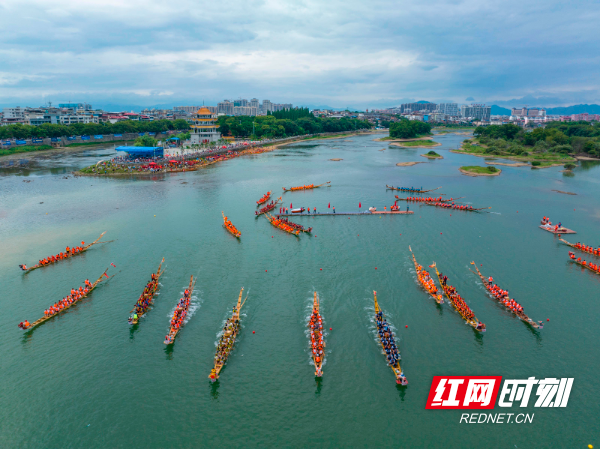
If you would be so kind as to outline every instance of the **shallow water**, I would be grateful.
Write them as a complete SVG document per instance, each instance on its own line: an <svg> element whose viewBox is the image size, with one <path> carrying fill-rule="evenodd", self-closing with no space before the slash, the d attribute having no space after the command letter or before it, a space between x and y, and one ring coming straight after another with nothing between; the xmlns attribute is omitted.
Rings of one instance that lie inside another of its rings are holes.
<svg viewBox="0 0 600 449"><path fill-rule="evenodd" d="M271 153L239 158L195 172L141 179L64 178L70 171L107 157L103 154L76 154L19 172L0 168L0 288L0 331L3 337L0 437L3 447L196 447L220 444L228 446L352 446L463 447L485 445L497 447L580 447L598 436L597 372L600 277L568 263L568 248L537 225L544 214L579 233L566 239L598 245L600 214L600 166L585 163L568 178L558 168L538 169L503 167L500 177L466 177L457 172L460 165L483 165L483 158L449 153L466 137L447 134L434 139L444 144L434 149L445 158L410 167L396 167L397 162L418 161L427 150L393 147L365 136L291 145ZM508 378L575 377L575 381L567 409L526 408L536 419L529 425L459 425L460 411L428 411L425 404L433 375L501 375ZM411 204L414 216L298 217L296 221L313 226L313 235L291 236L254 217L255 201L270 189L288 205L326 209L329 203L340 212L392 205L395 192L385 191L386 184L433 188L478 207L492 206L491 213L455 212ZM435 261L489 330L483 337L475 334L446 303L440 307L418 286L408 246L424 267ZM243 285L249 296L243 310L241 334L218 384L208 382L217 336ZM96 279L112 261L116 275L80 304L27 334L17 328L18 321L39 319L45 309L87 278ZM379 303L395 330L409 387L397 387L373 333L373 290L377 290ZM487 296L479 280L469 269L473 260L516 298L534 320L551 320L542 332L532 331ZM319 293L326 330L327 354L323 380L315 382L305 327L314 290ZM172 311L192 275L197 276L195 308L172 348L162 345ZM23 276L17 267L82 241L92 241L104 230L110 243L96 246L85 254ZM166 268L154 307L134 330L127 325L128 313L163 256ZM281 187L331 181L331 187L283 194ZM236 240L222 228L222 210L241 231L242 237ZM577 196L558 194L551 189L575 192Z"/></svg>

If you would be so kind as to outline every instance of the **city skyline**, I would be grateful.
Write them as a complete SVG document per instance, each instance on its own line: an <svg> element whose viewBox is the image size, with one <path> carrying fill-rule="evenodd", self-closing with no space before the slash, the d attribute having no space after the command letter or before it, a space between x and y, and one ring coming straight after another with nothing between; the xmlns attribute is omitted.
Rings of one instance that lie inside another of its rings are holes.
<svg viewBox="0 0 600 449"><path fill-rule="evenodd" d="M438 1L426 5L379 2L257 2L250 5L231 1L226 8L213 3L199 4L187 1L168 4L152 0L145 2L78 2L62 0L49 4L39 0L7 1L0 6L2 28L0 53L5 64L0 72L0 105L32 104L73 100L97 104L133 104L141 106L214 103L224 98L273 98L299 105L360 108L393 106L426 98L437 103L483 103L509 107L530 106L548 107L584 103L600 103L600 92L595 39L595 20L600 10L597 2L585 1L567 5L555 1L543 2L488 4L467 0L458 2Z"/></svg>

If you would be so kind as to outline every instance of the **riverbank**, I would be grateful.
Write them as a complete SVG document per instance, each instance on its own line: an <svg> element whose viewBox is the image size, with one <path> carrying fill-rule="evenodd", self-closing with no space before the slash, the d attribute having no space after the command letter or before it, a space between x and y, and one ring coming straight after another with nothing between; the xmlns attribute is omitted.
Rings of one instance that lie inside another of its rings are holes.
<svg viewBox="0 0 600 449"><path fill-rule="evenodd" d="M464 140L460 150L449 150L452 152L458 154L465 154L479 157L494 158L500 158L522 162L561 162L563 163L576 161L576 159L570 156L559 153L551 153L547 152L543 153L528 153L527 156L521 156L510 153L502 153L498 154L486 153L485 151L488 147L482 144L472 145L469 140Z"/></svg>
<svg viewBox="0 0 600 449"><path fill-rule="evenodd" d="M418 164L427 163L423 161L412 161L410 162L405 162L397 163L396 166L413 166Z"/></svg>
<svg viewBox="0 0 600 449"><path fill-rule="evenodd" d="M83 146L75 144L65 147L46 148L38 150L34 150L20 153L14 153L7 155L0 155L0 162L14 160L44 158L58 154L68 154L92 150L105 149L112 149L113 145L113 141L109 143L100 143L87 146ZM119 145L134 141L118 141Z"/></svg>

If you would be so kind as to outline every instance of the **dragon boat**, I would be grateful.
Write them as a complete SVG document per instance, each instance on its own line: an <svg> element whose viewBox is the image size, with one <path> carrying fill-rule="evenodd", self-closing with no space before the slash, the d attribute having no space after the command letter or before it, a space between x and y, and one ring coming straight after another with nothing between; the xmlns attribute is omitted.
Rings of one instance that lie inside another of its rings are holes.
<svg viewBox="0 0 600 449"><path fill-rule="evenodd" d="M291 226L284 223L280 218L276 218L271 215L267 212L265 215L268 221L274 226L280 229L285 232L289 233L298 237L300 230L296 229Z"/></svg>
<svg viewBox="0 0 600 449"><path fill-rule="evenodd" d="M435 262L430 267L434 268L436 272L440 286L441 286L446 296L454 308L466 322L470 326L477 331L482 333L487 331L485 325L478 320L474 313L452 286L448 286L443 280L441 275L438 270Z"/></svg>
<svg viewBox="0 0 600 449"><path fill-rule="evenodd" d="M241 237L241 233L224 214L223 210L222 213L224 222L223 227L229 232L237 238Z"/></svg>
<svg viewBox="0 0 600 449"><path fill-rule="evenodd" d="M412 193L426 193L434 191L443 188L441 187L440 187L433 189L428 190L418 189L402 187L395 187L387 185L386 186L387 190L392 190L405 192Z"/></svg>
<svg viewBox="0 0 600 449"><path fill-rule="evenodd" d="M152 303L155 294L159 287L159 280L164 271L163 269L161 272L162 263L164 262L164 258L163 258L156 272L151 274L151 279L144 289L134 308L129 312L134 314L128 318L128 322L130 325L134 325L138 324L141 317L145 314Z"/></svg>
<svg viewBox="0 0 600 449"><path fill-rule="evenodd" d="M319 185L315 185L313 184L300 186L287 188L283 187L284 192L291 191L297 191L308 190L318 188L324 186L330 187L331 182L327 182Z"/></svg>
<svg viewBox="0 0 600 449"><path fill-rule="evenodd" d="M486 280L477 267L474 261L470 263L475 266L476 273L480 278L483 284L488 292L496 301L505 306L505 308L511 312L515 315L520 319L536 329L543 329L543 321L535 322L522 311L516 310L505 303L508 299L508 294L504 295L496 293L493 288L490 282Z"/></svg>
<svg viewBox="0 0 600 449"><path fill-rule="evenodd" d="M39 268L51 265L56 263L70 258L74 256L82 254L88 250L93 246L97 244L104 243L109 243L113 241L100 242L100 239L105 235L106 231L101 234L99 238L92 242L84 246L78 251L73 250L62 252L54 256L44 259L46 262L37 264L29 268L24 264L18 266L26 273L30 272Z"/></svg>
<svg viewBox="0 0 600 449"><path fill-rule="evenodd" d="M244 288L241 288L236 307L233 308L232 315L226 322L221 336L218 343L214 361L214 366L208 377L211 382L216 382L219 378L220 373L225 365L230 354L234 347L235 342L240 330L240 313L241 309L245 303L247 298L242 303L242 297Z"/></svg>
<svg viewBox="0 0 600 449"><path fill-rule="evenodd" d="M196 282L192 274L188 287L184 293L183 297L179 300L170 323L170 328L168 333L165 338L164 343L166 345L172 345L174 342L176 337L184 324L191 303L191 299Z"/></svg>
<svg viewBox="0 0 600 449"><path fill-rule="evenodd" d="M27 321L19 324L19 327L24 330L31 330L54 317L64 312L91 294L90 293L95 290L98 285L104 278L109 279L115 276L113 275L109 277L107 273L108 267L94 283L87 283L85 289L81 286L79 290L72 289L71 295L61 301L69 300L69 301L59 305L58 310L53 311L53 306L46 311L45 316L31 323Z"/></svg>
<svg viewBox="0 0 600 449"><path fill-rule="evenodd" d="M315 377L322 377L323 373L322 369L325 353L324 354L325 343L323 333L323 327L322 318L320 314L320 302L317 293L314 291L313 308L312 313L309 319L308 326L310 330L311 346L311 352L315 368Z"/></svg>
<svg viewBox="0 0 600 449"><path fill-rule="evenodd" d="M441 304L443 303L443 295L439 294L436 286L433 280L427 271L425 271L421 265L417 263L415 256L410 246L409 245L409 250L411 254L419 282L422 286L436 302L436 303Z"/></svg>
<svg viewBox="0 0 600 449"><path fill-rule="evenodd" d="M399 362L401 357L396 345L393 332L378 304L376 291L373 291L374 296L375 318L375 322L377 330L377 337L380 344L387 359L388 364L392 370L396 378L396 383L403 386L407 386L408 382L403 372Z"/></svg>

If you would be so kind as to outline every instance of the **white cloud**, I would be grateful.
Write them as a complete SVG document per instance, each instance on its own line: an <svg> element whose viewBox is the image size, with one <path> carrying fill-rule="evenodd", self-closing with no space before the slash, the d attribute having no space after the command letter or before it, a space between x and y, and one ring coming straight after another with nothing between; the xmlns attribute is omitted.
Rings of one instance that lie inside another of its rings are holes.
<svg viewBox="0 0 600 449"><path fill-rule="evenodd" d="M589 102L600 101L598 74L600 67L595 36L600 7L596 1L585 0L570 5L553 0L482 2L478 0L435 0L425 3L407 1L305 0L227 0L220 2L137 0L53 0L4 0L0 5L0 60L4 61L0 78L0 94L9 98L32 98L79 94L94 98L117 96L151 102L171 98L179 100L206 98L212 101L243 95L292 102L368 105L369 100L386 98L453 99L460 101L472 95L480 100L519 97L541 91L573 99L576 93L588 92Z"/></svg>

